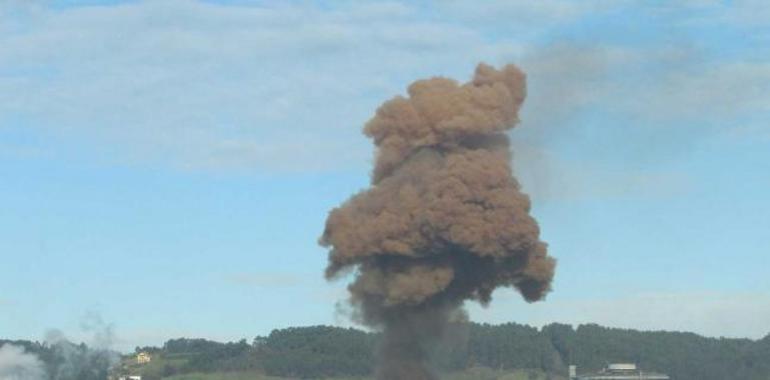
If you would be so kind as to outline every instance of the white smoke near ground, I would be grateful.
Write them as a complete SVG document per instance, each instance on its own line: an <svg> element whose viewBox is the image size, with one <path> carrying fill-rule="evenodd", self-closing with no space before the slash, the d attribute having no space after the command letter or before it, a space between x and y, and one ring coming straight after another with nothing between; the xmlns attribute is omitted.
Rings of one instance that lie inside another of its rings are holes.
<svg viewBox="0 0 770 380"><path fill-rule="evenodd" d="M0 345L0 380L42 380L46 378L46 373L44 363L35 355L31 353L27 353L23 347L17 346L10 344Z"/></svg>
<svg viewBox="0 0 770 380"><path fill-rule="evenodd" d="M8 343L0 346L0 380L106 380L112 367L118 362L120 357L119 353L110 349L115 341L114 325L107 323L96 313L87 313L81 321L81 330L91 336L87 343L75 343L66 337L64 333L57 329L51 329L46 332L43 344L33 343L34 348L28 349L19 345Z"/></svg>

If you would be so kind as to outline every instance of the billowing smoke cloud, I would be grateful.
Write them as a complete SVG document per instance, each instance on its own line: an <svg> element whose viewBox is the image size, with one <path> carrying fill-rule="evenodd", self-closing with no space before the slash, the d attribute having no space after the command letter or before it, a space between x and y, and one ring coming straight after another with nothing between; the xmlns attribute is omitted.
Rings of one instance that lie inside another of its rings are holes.
<svg viewBox="0 0 770 380"><path fill-rule="evenodd" d="M34 354L25 352L24 348L9 344L5 344L0 347L0 380L41 380L46 379L46 372L43 362Z"/></svg>
<svg viewBox="0 0 770 380"><path fill-rule="evenodd" d="M61 331L55 329L49 330L46 334L45 340L52 351L54 359L50 369L51 380L102 380L107 378L111 367L119 361L119 354L110 348L114 341L114 326L105 322L97 313L89 313L81 321L81 328L84 332L92 334L90 347L83 344L76 344L67 339Z"/></svg>
<svg viewBox="0 0 770 380"><path fill-rule="evenodd" d="M396 97L383 104L363 130L378 147L371 188L356 195L330 213L320 243L331 248L326 275L331 278L346 270L356 269L357 277L348 288L360 322L384 331L377 374L378 379L434 379L428 360L429 347L437 341L465 300L475 300L487 305L495 288L509 286L518 289L528 302L539 300L549 291L555 263L547 254L546 244L539 239L539 226L530 214L530 201L512 175L509 142L506 132L518 122L518 111L525 98L525 75L516 66L508 65L499 70L480 63L471 82L460 84L451 79L437 78L417 81L408 88L409 97Z"/></svg>

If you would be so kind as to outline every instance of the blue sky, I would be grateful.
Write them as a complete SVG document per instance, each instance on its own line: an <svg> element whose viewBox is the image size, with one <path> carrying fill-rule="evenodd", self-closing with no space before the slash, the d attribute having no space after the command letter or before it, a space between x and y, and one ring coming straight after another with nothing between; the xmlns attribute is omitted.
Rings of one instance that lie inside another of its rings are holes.
<svg viewBox="0 0 770 380"><path fill-rule="evenodd" d="M60 328L74 339L89 341L81 319L96 312L115 326L120 350L185 335L223 340L247 338L284 326L319 324L350 325L334 306L345 299L345 281L327 284L322 277L326 252L316 244L328 210L367 185L373 147L359 130L381 102L403 91L414 79L441 75L467 80L477 62L516 63L528 73L529 91L519 128L513 131L515 166L558 265L554 290L545 302L528 305L510 290L499 290L489 309L468 305L472 320L498 323L597 323L620 327L692 331L711 336L763 337L770 332L770 281L767 277L770 221L770 8L763 1L562 1L337 2L295 2L162 0L158 1L0 1L0 337L40 339L47 328Z"/></svg>

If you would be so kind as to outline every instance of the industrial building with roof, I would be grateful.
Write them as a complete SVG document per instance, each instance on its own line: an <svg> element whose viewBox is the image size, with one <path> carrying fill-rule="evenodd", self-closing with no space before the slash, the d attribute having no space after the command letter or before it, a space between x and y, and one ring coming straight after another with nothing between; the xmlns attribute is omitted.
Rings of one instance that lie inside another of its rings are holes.
<svg viewBox="0 0 770 380"><path fill-rule="evenodd" d="M668 375L659 373L643 371L637 368L636 364L624 363L619 364L610 364L607 368L595 373L577 375L576 366L570 366L570 380L671 380Z"/></svg>

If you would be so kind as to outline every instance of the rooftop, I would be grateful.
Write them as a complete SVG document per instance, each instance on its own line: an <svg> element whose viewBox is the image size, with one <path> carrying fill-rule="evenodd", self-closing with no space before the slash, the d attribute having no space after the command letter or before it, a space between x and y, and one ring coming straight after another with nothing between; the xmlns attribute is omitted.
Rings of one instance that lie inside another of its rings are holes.
<svg viewBox="0 0 770 380"><path fill-rule="evenodd" d="M643 371L637 368L635 364L629 363L618 363L616 364L611 364L606 368L598 372L590 374L584 374L576 376L576 380L670 380L669 376L665 374Z"/></svg>

